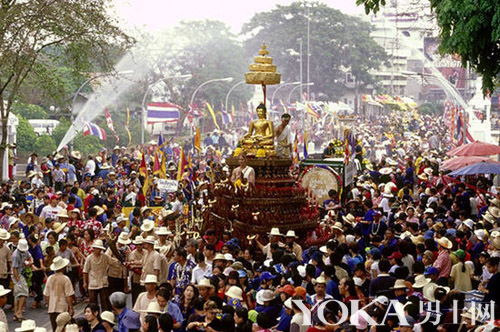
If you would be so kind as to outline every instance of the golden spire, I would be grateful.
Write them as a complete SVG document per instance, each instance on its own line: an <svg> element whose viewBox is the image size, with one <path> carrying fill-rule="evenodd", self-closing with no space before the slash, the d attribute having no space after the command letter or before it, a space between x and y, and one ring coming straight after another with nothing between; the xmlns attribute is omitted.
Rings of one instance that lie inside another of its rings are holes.
<svg viewBox="0 0 500 332"><path fill-rule="evenodd" d="M276 73L276 66L272 64L274 58L267 56L269 52L266 48L265 44L262 44L261 48L258 52L259 55L254 57L255 63L249 65L250 72L245 73L246 84L257 84L270 85L279 84L281 80L281 74Z"/></svg>

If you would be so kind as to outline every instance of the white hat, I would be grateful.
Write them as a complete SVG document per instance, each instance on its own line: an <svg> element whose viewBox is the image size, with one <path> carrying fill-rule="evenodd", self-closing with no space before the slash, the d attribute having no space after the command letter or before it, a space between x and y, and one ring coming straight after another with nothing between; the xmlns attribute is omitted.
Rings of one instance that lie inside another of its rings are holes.
<svg viewBox="0 0 500 332"><path fill-rule="evenodd" d="M499 218L500 216L500 208L499 208L495 206L491 206L488 208L488 212L495 218Z"/></svg>
<svg viewBox="0 0 500 332"><path fill-rule="evenodd" d="M268 233L270 237L271 236L282 236L284 235L280 233L279 228L276 228L274 227L272 228L270 233Z"/></svg>
<svg viewBox="0 0 500 332"><path fill-rule="evenodd" d="M239 287L235 286L231 286L225 294L227 296L231 298L235 298L239 300L243 300L242 293L242 289Z"/></svg>
<svg viewBox="0 0 500 332"><path fill-rule="evenodd" d="M150 235L145 238L144 238L142 242L145 243L154 245L155 243L155 237L152 235Z"/></svg>
<svg viewBox="0 0 500 332"><path fill-rule="evenodd" d="M347 244L355 242L356 240L355 236L351 234L347 234L345 240L346 238L346 242Z"/></svg>
<svg viewBox="0 0 500 332"><path fill-rule="evenodd" d="M285 237L289 237L298 238L298 235L297 237L294 230L288 230L285 236Z"/></svg>
<svg viewBox="0 0 500 332"><path fill-rule="evenodd" d="M393 198L394 196L391 191L384 191L383 196L387 198Z"/></svg>
<svg viewBox="0 0 500 332"><path fill-rule="evenodd" d="M157 284L158 282L157 276L153 274L150 274L146 275L146 277L144 281L144 284L152 283Z"/></svg>
<svg viewBox="0 0 500 332"><path fill-rule="evenodd" d="M131 241L128 236L129 234L125 232L121 232L119 236L117 242L120 244L127 245L131 243Z"/></svg>
<svg viewBox="0 0 500 332"><path fill-rule="evenodd" d="M479 230L475 230L474 233L480 241L484 241L487 235L487 231L486 231L483 229L477 229Z"/></svg>
<svg viewBox="0 0 500 332"><path fill-rule="evenodd" d="M442 237L437 240L438 244L445 248L446 249L451 249L453 246L452 242L447 238L446 237Z"/></svg>
<svg viewBox="0 0 500 332"><path fill-rule="evenodd" d="M348 216L342 216L342 218L346 223L353 224L355 223L355 216L350 213L348 214L346 215Z"/></svg>
<svg viewBox="0 0 500 332"><path fill-rule="evenodd" d="M194 285L198 288L205 287L211 288L215 288L215 286L211 284L210 279L206 278L204 278L200 280L198 284Z"/></svg>
<svg viewBox="0 0 500 332"><path fill-rule="evenodd" d="M20 239L18 243L17 249L22 252L24 252L28 251L29 247L26 239Z"/></svg>
<svg viewBox="0 0 500 332"><path fill-rule="evenodd" d="M428 167L424 169L423 172L429 176L432 175L433 171L432 168Z"/></svg>
<svg viewBox="0 0 500 332"><path fill-rule="evenodd" d="M235 260L232 255L233 254L227 253L225 254L224 255L224 256L227 261L231 261L234 262Z"/></svg>
<svg viewBox="0 0 500 332"><path fill-rule="evenodd" d="M143 244L143 240L142 236L138 235L139 236L136 236L132 242L135 245Z"/></svg>
<svg viewBox="0 0 500 332"><path fill-rule="evenodd" d="M78 326L77 324L67 324L65 328L65 332L77 332L79 331Z"/></svg>
<svg viewBox="0 0 500 332"><path fill-rule="evenodd" d="M116 324L115 319L115 317L113 313L109 311L103 311L101 314L101 318L102 320L114 325Z"/></svg>
<svg viewBox="0 0 500 332"><path fill-rule="evenodd" d="M394 286L390 289L406 289L407 287L404 279L397 279L395 282Z"/></svg>
<svg viewBox="0 0 500 332"><path fill-rule="evenodd" d="M375 298L375 302L376 302L385 306L388 306L389 304L389 299L385 296L377 296L379 297Z"/></svg>
<svg viewBox="0 0 500 332"><path fill-rule="evenodd" d="M154 221L150 220L151 219L147 219L143 221L143 225L141 226L141 230L145 232L147 232L151 231L154 227Z"/></svg>
<svg viewBox="0 0 500 332"><path fill-rule="evenodd" d="M266 289L262 289L257 293L256 298L256 302L260 305L264 305L264 302L268 301L272 301L275 297L272 290Z"/></svg>
<svg viewBox="0 0 500 332"><path fill-rule="evenodd" d="M163 226L159 228L155 231L156 235L170 235L173 233L166 227Z"/></svg>
<svg viewBox="0 0 500 332"><path fill-rule="evenodd" d="M379 173L384 174L382 175L387 175L392 173L392 168L388 167L383 167L385 168L381 168L379 171Z"/></svg>
<svg viewBox="0 0 500 332"><path fill-rule="evenodd" d="M5 286L1 285L0 286L0 298L1 296L5 296L5 295L11 292L11 289L7 289L3 287Z"/></svg>
<svg viewBox="0 0 500 332"><path fill-rule="evenodd" d="M34 331L33 329L33 332L47 332L47 329L44 327L36 327ZM79 330L77 330L71 329L71 330L67 328L68 324L65 331L68 332L74 332ZM76 326L78 325L75 324L71 324Z"/></svg>
<svg viewBox="0 0 500 332"><path fill-rule="evenodd" d="M140 310L140 312L147 313L155 313L160 314L164 313L162 312L158 303L158 302L154 301L156 302L150 302L146 310Z"/></svg>
<svg viewBox="0 0 500 332"><path fill-rule="evenodd" d="M99 194L99 190L97 189L93 189L91 192L92 195L98 195Z"/></svg>
<svg viewBox="0 0 500 332"><path fill-rule="evenodd" d="M425 276L423 275L419 275L415 277L415 282L412 286L414 287L412 288L422 288L431 282L431 279L429 278L425 278Z"/></svg>
<svg viewBox="0 0 500 332"><path fill-rule="evenodd" d="M467 219L463 221L463 224L469 228L471 231L473 228L474 224L473 220L469 219Z"/></svg>
<svg viewBox="0 0 500 332"><path fill-rule="evenodd" d="M58 271L64 268L69 264L69 260L61 257L60 256L56 256L53 261L54 262L50 265L50 269L53 271Z"/></svg>
<svg viewBox="0 0 500 332"><path fill-rule="evenodd" d="M91 247L93 248L102 249L100 250L104 250L107 248L105 248L102 240L101 239L98 239L94 240L94 242Z"/></svg>
<svg viewBox="0 0 500 332"><path fill-rule="evenodd" d="M67 223L65 222L63 223L59 222L55 222L53 225L53 230L57 233L59 233L66 227Z"/></svg>
<svg viewBox="0 0 500 332"><path fill-rule="evenodd" d="M353 279L355 286L362 287L363 283L362 279L358 277L353 277Z"/></svg>
<svg viewBox="0 0 500 332"><path fill-rule="evenodd" d="M320 284L326 284L327 282L326 278L325 277L324 273L320 273L322 274L317 278L312 280L313 285Z"/></svg>
<svg viewBox="0 0 500 332"><path fill-rule="evenodd" d="M123 214L118 215L116 219L117 224L118 223L123 221L127 221L127 217L122 213Z"/></svg>
<svg viewBox="0 0 500 332"><path fill-rule="evenodd" d="M8 218L9 226L10 227L14 224L20 221L20 219L16 218L18 217L12 216Z"/></svg>
<svg viewBox="0 0 500 332"><path fill-rule="evenodd" d="M338 222L335 222L334 226L332 228L340 231L343 232L343 227L342 223Z"/></svg>
<svg viewBox="0 0 500 332"><path fill-rule="evenodd" d="M60 218L69 218L68 214L66 209L61 209L56 216Z"/></svg>
<svg viewBox="0 0 500 332"><path fill-rule="evenodd" d="M425 208L424 215L425 213L434 214L434 209L430 208L427 208L426 210Z"/></svg>
<svg viewBox="0 0 500 332"><path fill-rule="evenodd" d="M76 208L73 209L69 212L72 213L77 213L81 218L81 213L80 209Z"/></svg>
<svg viewBox="0 0 500 332"><path fill-rule="evenodd" d="M0 207L0 210L2 210L6 208L12 208L12 205L7 202L3 202Z"/></svg>
<svg viewBox="0 0 500 332"><path fill-rule="evenodd" d="M33 320L29 319L27 320L23 320L21 324L21 327L15 329L16 332L22 332L33 331L36 327L36 322Z"/></svg>

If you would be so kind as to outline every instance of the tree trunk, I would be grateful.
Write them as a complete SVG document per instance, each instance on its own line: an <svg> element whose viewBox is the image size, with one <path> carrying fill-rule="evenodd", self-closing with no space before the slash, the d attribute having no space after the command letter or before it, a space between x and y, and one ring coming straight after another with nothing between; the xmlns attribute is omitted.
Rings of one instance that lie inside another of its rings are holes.
<svg viewBox="0 0 500 332"><path fill-rule="evenodd" d="M8 112L6 117L5 115L4 117L4 112L2 112L1 115L1 134L2 136L0 144L0 176L2 177L2 181L6 179L3 179L3 171L4 164L3 162L4 158L4 154L6 153L8 146L7 147L8 135L8 127L7 129L8 121Z"/></svg>

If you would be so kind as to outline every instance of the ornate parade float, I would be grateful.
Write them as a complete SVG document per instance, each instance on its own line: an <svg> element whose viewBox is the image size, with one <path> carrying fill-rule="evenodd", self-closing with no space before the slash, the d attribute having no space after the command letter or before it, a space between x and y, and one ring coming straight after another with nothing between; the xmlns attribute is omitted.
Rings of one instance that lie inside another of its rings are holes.
<svg viewBox="0 0 500 332"><path fill-rule="evenodd" d="M218 230L231 230L233 235L241 239L251 239L253 235L267 233L274 227L279 227L282 233L293 229L297 234L305 236L307 232L317 226L319 217L319 212L316 198L303 188L291 174L292 160L290 156L277 155L274 143L275 139L273 123L266 119L265 103L257 107L258 119L251 122L248 133L240 139L238 147L232 157L225 159L233 179L225 178L214 184L211 198L204 218L209 227L213 226ZM265 100L266 100L266 85L280 84L281 75L276 72L276 66L272 64L273 59L269 57L265 45L263 45L245 77L248 84L258 84L262 86ZM248 176L251 170L252 176Z"/></svg>

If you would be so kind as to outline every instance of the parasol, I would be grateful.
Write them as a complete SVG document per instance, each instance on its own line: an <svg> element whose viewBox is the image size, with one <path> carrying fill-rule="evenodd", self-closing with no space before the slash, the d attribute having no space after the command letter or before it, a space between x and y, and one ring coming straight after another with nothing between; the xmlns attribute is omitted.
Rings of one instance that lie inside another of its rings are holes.
<svg viewBox="0 0 500 332"><path fill-rule="evenodd" d="M440 167L442 169L449 170L453 171L463 167L484 161L487 162L494 162L493 160L487 157L479 156L462 156L458 157L455 157L451 159L449 159L443 162Z"/></svg>
<svg viewBox="0 0 500 332"><path fill-rule="evenodd" d="M475 141L475 142L468 144L460 146L451 150L446 154L449 156L480 156L495 155L500 154L500 146L483 142Z"/></svg>
<svg viewBox="0 0 500 332"><path fill-rule="evenodd" d="M483 161L478 163L461 168L452 172L447 175L451 176L471 175L482 174L500 174L500 162L487 162Z"/></svg>

